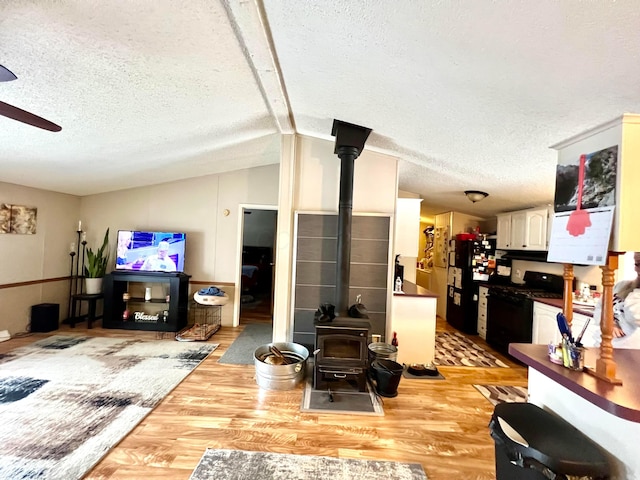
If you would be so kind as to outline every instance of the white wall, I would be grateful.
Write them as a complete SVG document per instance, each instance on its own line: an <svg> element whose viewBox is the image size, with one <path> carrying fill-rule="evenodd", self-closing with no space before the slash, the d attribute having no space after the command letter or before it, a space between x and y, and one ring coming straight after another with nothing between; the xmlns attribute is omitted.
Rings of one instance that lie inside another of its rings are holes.
<svg viewBox="0 0 640 480"><path fill-rule="evenodd" d="M27 331L30 321L30 306L41 303L58 303L60 307L60 319L66 318L69 284L67 280L61 280L31 285L17 285L6 289L7 285L50 279L59 279L68 276L70 271L69 247L71 242L77 241L76 230L80 207L80 197L52 192L0 182L0 203L32 206L37 208L37 222L36 233L32 235L0 234L0 313L0 330L6 329L13 335L17 333Z"/></svg>
<svg viewBox="0 0 640 480"><path fill-rule="evenodd" d="M301 159L297 176L295 209L303 211L323 211L338 212L340 172L340 160L334 152L334 142L308 137L300 137L300 148L298 154ZM396 196L397 158L391 156L365 150L354 162L354 181L353 212L394 214Z"/></svg>
<svg viewBox="0 0 640 480"><path fill-rule="evenodd" d="M87 239L91 246L101 240L107 226L111 229L110 239L112 256L115 249L115 232L120 229L174 231L187 232L187 249L185 253L185 271L197 281L233 282L236 276L236 256L239 244L238 239L239 203L277 204L279 164L221 174L177 181L170 183L83 197L81 209L82 222L88 232ZM223 215L226 208L230 211L228 216Z"/></svg>

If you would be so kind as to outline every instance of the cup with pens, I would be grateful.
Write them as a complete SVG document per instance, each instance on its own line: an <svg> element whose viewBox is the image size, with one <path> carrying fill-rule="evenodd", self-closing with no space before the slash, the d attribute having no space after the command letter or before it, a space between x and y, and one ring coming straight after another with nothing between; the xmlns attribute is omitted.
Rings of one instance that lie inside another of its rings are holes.
<svg viewBox="0 0 640 480"><path fill-rule="evenodd" d="M566 318L562 312L557 314L557 321L560 332L562 335L561 349L562 355L562 365L573 370L583 370L584 366L584 348L581 341L588 325L590 319L588 319L577 338L574 339L570 327Z"/></svg>

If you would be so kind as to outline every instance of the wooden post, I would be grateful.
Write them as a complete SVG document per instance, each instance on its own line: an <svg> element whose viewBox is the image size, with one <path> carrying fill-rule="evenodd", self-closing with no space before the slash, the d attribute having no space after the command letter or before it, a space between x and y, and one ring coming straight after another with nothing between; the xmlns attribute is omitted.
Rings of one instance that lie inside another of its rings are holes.
<svg viewBox="0 0 640 480"><path fill-rule="evenodd" d="M614 275L615 271L618 267L618 253L614 252L609 252L606 265L600 267L602 270L602 284L603 288L602 303L601 336L600 357L596 362L596 366L595 370L586 370L591 374L610 383L622 385L622 381L616 378L616 364L613 357L612 337L613 327L613 297ZM595 318L594 321L600 320Z"/></svg>
<svg viewBox="0 0 640 480"><path fill-rule="evenodd" d="M565 263L563 276L564 280L563 303L563 312L566 319L570 327L572 325L573 313L573 284L574 276L573 265Z"/></svg>

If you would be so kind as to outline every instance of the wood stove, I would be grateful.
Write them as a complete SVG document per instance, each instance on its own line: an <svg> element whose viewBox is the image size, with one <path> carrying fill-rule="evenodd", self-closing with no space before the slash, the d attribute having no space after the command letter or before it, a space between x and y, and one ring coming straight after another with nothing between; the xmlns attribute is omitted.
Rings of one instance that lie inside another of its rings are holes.
<svg viewBox="0 0 640 480"><path fill-rule="evenodd" d="M346 381L350 383L355 382L359 391L366 392L366 383L368 363L368 341L370 326L369 321L349 319L336 319L331 322L319 322L315 324L316 336L316 343L314 373L314 389L322 389L330 386L330 382Z"/></svg>
<svg viewBox="0 0 640 480"><path fill-rule="evenodd" d="M359 391L366 391L368 356L367 352L370 323L364 320L356 320L349 318L348 304L351 252L354 164L362 151L372 129L337 120L333 120L332 135L336 137L334 153L341 159L336 262L335 308L338 318L331 322L315 322L315 343L314 390L328 386L327 382L343 380L356 382Z"/></svg>

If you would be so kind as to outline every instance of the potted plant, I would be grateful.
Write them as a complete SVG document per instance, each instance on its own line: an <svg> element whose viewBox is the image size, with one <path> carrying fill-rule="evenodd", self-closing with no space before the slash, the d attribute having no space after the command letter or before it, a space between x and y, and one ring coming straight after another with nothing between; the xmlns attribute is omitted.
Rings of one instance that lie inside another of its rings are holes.
<svg viewBox="0 0 640 480"><path fill-rule="evenodd" d="M102 292L102 280L106 273L107 266L109 259L109 228L107 228L101 247L95 252L90 248L87 248L86 253L87 262L84 267L86 292L88 294L97 294Z"/></svg>

